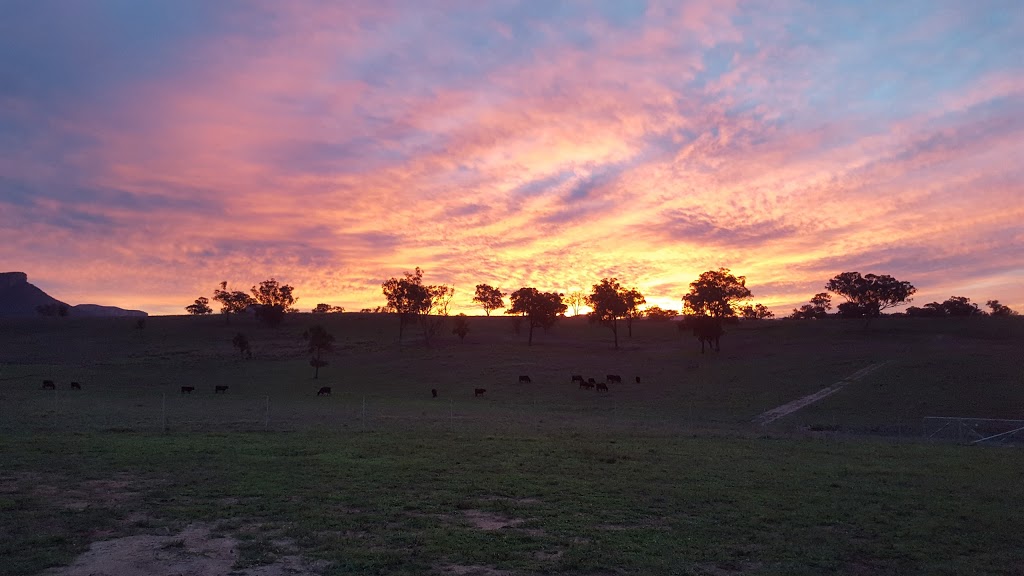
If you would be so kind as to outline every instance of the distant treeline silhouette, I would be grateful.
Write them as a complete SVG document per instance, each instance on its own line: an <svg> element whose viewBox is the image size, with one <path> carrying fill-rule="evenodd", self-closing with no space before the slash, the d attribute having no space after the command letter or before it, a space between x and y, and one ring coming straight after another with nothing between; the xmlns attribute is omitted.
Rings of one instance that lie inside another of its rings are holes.
<svg viewBox="0 0 1024 576"><path fill-rule="evenodd" d="M640 318L665 321L681 316L679 312L654 306L642 308L647 299L637 288L623 286L616 277L608 277L593 285L590 293L578 291L567 294L525 286L509 293L488 284L477 284L472 301L481 306L487 316L493 311L505 308L505 313L516 317L515 329L518 333L524 324L528 329L527 344L532 345L535 327L548 331L571 307L577 316L582 306L592 309L587 315L591 322L605 326L611 331L615 347L619 348L620 322L625 324L627 335L632 338L633 320ZM682 329L691 330L704 348L708 343L717 351L724 324L741 319L761 320L774 318L774 314L763 304L749 302L753 296L743 276L736 276L727 268L705 271L689 285L689 292L681 297ZM837 274L825 284L826 291L815 294L808 303L792 311L789 319L858 318L870 322L891 308L911 302L917 287L888 275L862 274L854 271ZM424 284L424 271L418 267L413 271L384 281L381 286L386 303L378 307L360 309L364 313L389 313L397 315L399 343L403 340L407 326L419 326L428 345L444 326L455 291L453 286ZM229 323L231 315L251 311L268 326L278 326L289 312L296 312L293 287L271 278L253 286L249 292L229 289L227 281L221 282L211 299L221 305L220 311ZM1014 316L1018 313L994 300L986 301L991 312L985 312L965 297L953 296L944 302L909 308L901 315L917 317L991 316ZM185 309L192 315L211 315L210 299L201 296ZM466 315L460 314L452 331L462 339L470 332ZM322 303L311 310L316 314L342 313L345 308ZM832 294L842 296L844 300L832 314ZM245 353L248 348L239 346L240 352ZM316 346L317 353L326 348Z"/></svg>

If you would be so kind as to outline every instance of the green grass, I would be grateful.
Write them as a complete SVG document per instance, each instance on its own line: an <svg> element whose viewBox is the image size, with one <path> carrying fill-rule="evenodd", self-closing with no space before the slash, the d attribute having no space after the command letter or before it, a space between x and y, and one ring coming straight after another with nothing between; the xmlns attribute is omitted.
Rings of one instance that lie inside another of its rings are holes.
<svg viewBox="0 0 1024 576"><path fill-rule="evenodd" d="M0 431L162 430L164 413L173 431L352 429L480 428L484 431L588 430L595 427L645 431L743 427L761 412L819 390L875 362L888 362L883 369L822 402L777 422L777 428L814 427L894 435L919 430L923 416L1019 418L1024 399L1024 323L1015 319L880 319L866 331L859 321L762 322L728 327L721 354L701 355L696 340L667 323L639 322L620 350L613 350L609 331L580 319L565 320L548 333L539 332L532 348L512 330L513 318L472 318L465 343L446 333L429 347L416 340L399 347L395 319L380 315L343 314L316 319L309 315L292 316L280 329L269 329L243 317L226 326L221 318L155 317L140 331L129 320L55 318L0 322ZM314 321L322 321L337 338L337 346L319 380L314 381L300 334ZM602 379L611 372L625 379L606 396L579 390L568 381L571 373ZM237 330L248 333L257 357L241 360L229 344ZM323 384L335 389L332 398L317 398L314 393ZM57 392L39 390L41 379L57 380ZM229 394L213 396L213 385L230 385ZM66 389L71 379L83 382L81 394ZM193 396L179 395L182 384L197 387ZM533 385L517 385L519 374L530 374ZM472 398L477 386L489 390L484 398ZM430 388L439 389L440 399L430 399Z"/></svg>
<svg viewBox="0 0 1024 576"><path fill-rule="evenodd" d="M29 574L69 562L93 541L133 534L165 534L171 539L189 523L202 522L240 541L235 569L263 565L292 553L331 562L329 574L423 574L454 566L483 566L518 574L1022 574L1022 457L1014 449L895 441L896 436L920 438L923 416L1019 418L1024 399L1024 324L1017 319L881 319L869 328L843 321L761 322L728 327L721 354L701 355L695 340L666 323L639 323L616 351L607 330L580 320L564 321L528 348L509 318L472 318L465 343L447 334L428 347L413 339L400 347L393 317L347 314L317 319L301 314L272 330L245 319L154 317L139 331L131 320L55 318L0 321L0 575ZM878 361L886 366L828 398L764 428L749 423L759 413L816 391ZM319 380L313 380L300 334L315 321L324 322L338 344ZM624 377L608 394L581 391L569 382L571 373L601 379L610 372ZM237 331L248 333L256 358L241 360L229 343ZM512 524L485 531L472 522L487 518ZM42 379L56 380L58 391L39 390ZM331 398L314 395L322 384L335 388ZM229 394L213 395L213 385L230 385ZM178 394L183 384L197 387L192 396ZM838 430L815 439L807 430ZM531 375L532 385L517 384L519 374ZM67 390L71 380L82 382L82 392ZM489 390L483 398L472 397L477 386Z"/></svg>
<svg viewBox="0 0 1024 576"><path fill-rule="evenodd" d="M69 560L86 545L98 526L111 527L119 516L142 513L162 525L180 528L191 522L224 522L221 531L243 535L237 567L261 565L283 553L272 541L289 538L305 556L331 561L330 574L423 574L447 565L484 566L526 574L713 574L735 572L758 574L1018 574L1024 561L1024 519L1018 514L1024 461L1017 451L994 448L756 438L621 436L604 434L516 437L376 432L343 434L95 435L8 437L0 441L5 460L0 574L28 574ZM115 479L133 496L104 504L99 496L87 510L71 514L51 488ZM469 521L478 513L523 522L497 530L480 530ZM117 534L151 530L144 526L123 528Z"/></svg>

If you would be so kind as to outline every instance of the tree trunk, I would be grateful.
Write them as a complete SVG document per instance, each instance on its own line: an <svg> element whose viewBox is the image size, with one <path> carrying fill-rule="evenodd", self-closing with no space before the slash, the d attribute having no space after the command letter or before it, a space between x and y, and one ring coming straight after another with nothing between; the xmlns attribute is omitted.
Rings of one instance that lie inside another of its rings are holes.
<svg viewBox="0 0 1024 576"><path fill-rule="evenodd" d="M532 342L533 330L534 327L533 322L530 322L529 336L528 339L528 346L532 346Z"/></svg>
<svg viewBox="0 0 1024 576"><path fill-rule="evenodd" d="M612 325L612 329L614 337L615 349L618 350L619 348L617 334L617 319L613 319Z"/></svg>

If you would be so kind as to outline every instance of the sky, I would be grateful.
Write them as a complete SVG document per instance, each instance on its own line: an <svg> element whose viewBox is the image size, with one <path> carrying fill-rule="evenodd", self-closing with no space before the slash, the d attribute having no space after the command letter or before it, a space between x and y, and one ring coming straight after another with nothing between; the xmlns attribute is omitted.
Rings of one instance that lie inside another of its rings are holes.
<svg viewBox="0 0 1024 576"><path fill-rule="evenodd" d="M323 302L354 310L382 305L381 282L421 266L425 283L455 286L454 311L481 313L471 302L475 284L562 292L587 291L604 276L641 289L649 303L678 310L689 283L705 270L726 267L746 278L754 299L782 315L803 304L840 271L888 274L917 286L916 305L962 295L982 304L991 298L1024 312L1024 5L1017 1L628 1L471 1L1 0L0 5L0 271L24 271L31 282L69 304L96 303L174 315L224 281L242 290L271 277L295 287L301 311Z"/></svg>

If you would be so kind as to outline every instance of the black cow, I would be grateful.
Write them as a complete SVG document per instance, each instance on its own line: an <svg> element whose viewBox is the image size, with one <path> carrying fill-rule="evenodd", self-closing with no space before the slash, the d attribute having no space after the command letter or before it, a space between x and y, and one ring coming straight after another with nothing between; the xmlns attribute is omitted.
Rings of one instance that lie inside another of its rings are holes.
<svg viewBox="0 0 1024 576"><path fill-rule="evenodd" d="M191 394L191 392L195 390L194 386L181 386L180 391L181 389L181 394Z"/></svg>
<svg viewBox="0 0 1024 576"><path fill-rule="evenodd" d="M329 396L331 395L331 387L328 387L324 386L319 389L317 393L318 396L326 395Z"/></svg>
<svg viewBox="0 0 1024 576"><path fill-rule="evenodd" d="M42 389L46 389L55 390L55 386L54 381L50 380L44 380L42 383Z"/></svg>
<svg viewBox="0 0 1024 576"><path fill-rule="evenodd" d="M70 385L70 389L75 390L81 390L81 386L79 382L71 382Z"/></svg>
<svg viewBox="0 0 1024 576"><path fill-rule="evenodd" d="M486 389L482 388L475 388L474 391L474 395L475 397L484 395L486 391Z"/></svg>
<svg viewBox="0 0 1024 576"><path fill-rule="evenodd" d="M595 379L594 378L590 378L585 382L580 381L579 387L585 389L590 389L595 387L596 383Z"/></svg>
<svg viewBox="0 0 1024 576"><path fill-rule="evenodd" d="M571 382L578 382L583 383L584 381L583 377L580 375L572 375L571 378Z"/></svg>
<svg viewBox="0 0 1024 576"><path fill-rule="evenodd" d="M218 385L216 386L215 387L215 394L218 393L226 393L229 387L225 385Z"/></svg>
<svg viewBox="0 0 1024 576"><path fill-rule="evenodd" d="M606 374L606 382L610 383L614 382L621 383L621 375L612 374L608 374L607 376Z"/></svg>
<svg viewBox="0 0 1024 576"><path fill-rule="evenodd" d="M606 383L597 383L596 386L596 391L599 392L603 390L603 391L607 392L609 391L608 387Z"/></svg>
<svg viewBox="0 0 1024 576"><path fill-rule="evenodd" d="M531 378L527 375L520 375L518 379L519 383L532 383L532 382Z"/></svg>
<svg viewBox="0 0 1024 576"><path fill-rule="evenodd" d="M638 375L637 377L636 375L635 380L637 384L641 383L641 379Z"/></svg>
<svg viewBox="0 0 1024 576"><path fill-rule="evenodd" d="M436 389L431 389L432 398L436 398L438 397L438 393Z"/></svg>

